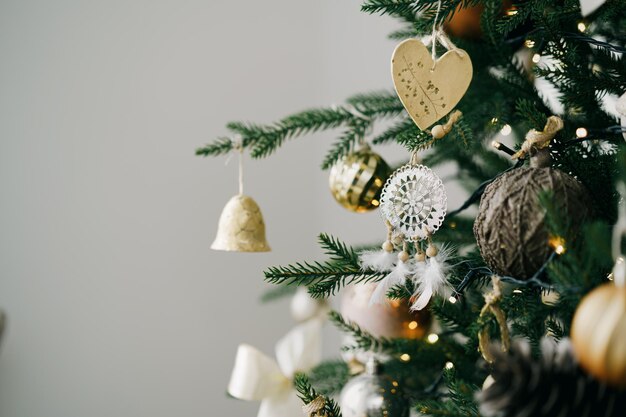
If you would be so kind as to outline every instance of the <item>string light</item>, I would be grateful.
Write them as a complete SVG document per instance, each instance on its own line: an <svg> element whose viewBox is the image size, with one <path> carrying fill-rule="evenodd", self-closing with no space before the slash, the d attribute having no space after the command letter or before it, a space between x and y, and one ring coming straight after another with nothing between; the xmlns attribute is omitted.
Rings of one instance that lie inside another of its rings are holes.
<svg viewBox="0 0 626 417"><path fill-rule="evenodd" d="M436 343L439 339L439 336L436 334L432 333L427 336L427 341L432 344Z"/></svg>
<svg viewBox="0 0 626 417"><path fill-rule="evenodd" d="M530 39L526 39L525 42L525 46L528 48L533 48L535 45L535 41Z"/></svg>
<svg viewBox="0 0 626 417"><path fill-rule="evenodd" d="M492 124L496 124L498 122L498 118L497 117L493 117L491 120L491 121Z"/></svg>
<svg viewBox="0 0 626 417"><path fill-rule="evenodd" d="M512 131L511 125L505 124L500 131L500 134L505 136L509 135Z"/></svg>
<svg viewBox="0 0 626 417"><path fill-rule="evenodd" d="M576 134L577 138L585 138L588 136L588 132L586 128L582 127L580 127L576 129Z"/></svg>
<svg viewBox="0 0 626 417"><path fill-rule="evenodd" d="M410 360L410 355L409 355L405 353L401 355L400 358L402 361L407 362Z"/></svg>
<svg viewBox="0 0 626 417"><path fill-rule="evenodd" d="M515 289L514 291L513 289L513 293L520 294L523 292L519 289Z"/></svg>
<svg viewBox="0 0 626 417"><path fill-rule="evenodd" d="M561 255L565 253L566 251L566 247L565 245L566 243L564 238L559 236L551 236L548 241L548 245L554 250L556 254Z"/></svg>
<svg viewBox="0 0 626 417"><path fill-rule="evenodd" d="M587 27L585 23L581 21L581 22L578 23L577 27L580 32L584 33L586 31Z"/></svg>
<svg viewBox="0 0 626 417"><path fill-rule="evenodd" d="M418 323L415 321L411 321L408 325L409 329L413 330L417 328L418 327Z"/></svg>
<svg viewBox="0 0 626 417"><path fill-rule="evenodd" d="M452 296L449 297L449 301L451 304L455 304L457 301L456 297Z"/></svg>
<svg viewBox="0 0 626 417"><path fill-rule="evenodd" d="M537 53L532 56L532 62L536 64L540 62L541 58L541 56Z"/></svg>
<svg viewBox="0 0 626 417"><path fill-rule="evenodd" d="M454 364L451 362L446 362L445 367L445 368L449 370L454 368Z"/></svg>
<svg viewBox="0 0 626 417"><path fill-rule="evenodd" d="M510 156L515 154L515 151L514 151L505 145L500 142L494 140L491 144L494 148L507 154L510 155Z"/></svg>

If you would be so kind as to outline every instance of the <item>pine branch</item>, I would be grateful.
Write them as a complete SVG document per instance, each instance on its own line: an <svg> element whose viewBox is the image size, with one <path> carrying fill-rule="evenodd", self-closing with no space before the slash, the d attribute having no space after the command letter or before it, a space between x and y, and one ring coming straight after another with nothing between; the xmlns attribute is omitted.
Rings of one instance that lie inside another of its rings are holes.
<svg viewBox="0 0 626 417"><path fill-rule="evenodd" d="M229 153L233 150L234 146L233 142L231 138L222 137L217 139L212 143L200 148L196 149L195 154L199 156L216 156Z"/></svg>
<svg viewBox="0 0 626 417"><path fill-rule="evenodd" d="M409 117L395 124L380 134L375 137L371 142L376 145L383 144L391 142L396 141L398 137L410 136L418 134L419 130L415 124Z"/></svg>
<svg viewBox="0 0 626 417"><path fill-rule="evenodd" d="M300 399L307 405L321 396L311 385L306 375L299 373L294 376L294 385ZM323 396L324 400L324 415L328 417L341 417L341 413L339 407L333 399Z"/></svg>
<svg viewBox="0 0 626 417"><path fill-rule="evenodd" d="M318 237L320 246L325 250L325 254L329 255L333 261L339 262L354 267L360 267L359 256L352 248L331 235L322 232Z"/></svg>
<svg viewBox="0 0 626 417"><path fill-rule="evenodd" d="M331 236L322 233L319 237L320 244L331 258L328 262L301 262L285 266L271 267L265 271L265 280L271 283L285 285L302 285L307 286L312 297L317 298L328 297L335 294L339 289L348 284L367 282L381 279L386 274L373 271L362 270L356 254L353 249Z"/></svg>
<svg viewBox="0 0 626 417"><path fill-rule="evenodd" d="M349 370L345 361L341 360L333 360L321 363L308 372L308 377L312 385L314 385L319 393L326 396L334 395L338 394L349 379Z"/></svg>
<svg viewBox="0 0 626 417"><path fill-rule="evenodd" d="M329 169L332 166L343 157L350 153L361 138L363 138L365 133L363 128L355 127L355 128L348 130L342 134L338 140L331 148L325 157L321 166L323 170Z"/></svg>

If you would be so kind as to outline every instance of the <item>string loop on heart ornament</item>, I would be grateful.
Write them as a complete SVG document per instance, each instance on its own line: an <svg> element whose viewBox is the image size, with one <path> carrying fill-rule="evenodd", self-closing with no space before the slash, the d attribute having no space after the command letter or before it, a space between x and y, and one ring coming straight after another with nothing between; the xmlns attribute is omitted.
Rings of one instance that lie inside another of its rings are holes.
<svg viewBox="0 0 626 417"><path fill-rule="evenodd" d="M432 43L431 56L433 61L433 65L431 69L431 71L435 69L436 63L436 48L437 30L438 32L437 24L437 20L438 20L441 8L442 2L443 1L439 0L437 5L437 9L433 23L432 38Z"/></svg>

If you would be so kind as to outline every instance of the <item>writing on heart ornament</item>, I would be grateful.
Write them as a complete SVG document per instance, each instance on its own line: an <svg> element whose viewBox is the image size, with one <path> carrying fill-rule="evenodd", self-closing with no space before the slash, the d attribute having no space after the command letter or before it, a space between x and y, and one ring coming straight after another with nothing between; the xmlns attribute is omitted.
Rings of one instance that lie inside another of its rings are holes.
<svg viewBox="0 0 626 417"><path fill-rule="evenodd" d="M397 94L411 118L421 130L425 130L452 111L466 92L472 79L473 69L469 55L461 49L451 49L434 62L431 53L423 43L416 39L408 39L398 44L393 53L391 67L394 86Z"/></svg>
<svg viewBox="0 0 626 417"><path fill-rule="evenodd" d="M307 372L321 361L321 333L323 320L315 318L295 327L275 345L276 360L272 359L250 345L241 344L238 349L234 367L228 388L228 393L236 398L249 401L260 400L261 402L257 417L291 417L302 415L302 404L293 385L293 378L296 372Z"/></svg>

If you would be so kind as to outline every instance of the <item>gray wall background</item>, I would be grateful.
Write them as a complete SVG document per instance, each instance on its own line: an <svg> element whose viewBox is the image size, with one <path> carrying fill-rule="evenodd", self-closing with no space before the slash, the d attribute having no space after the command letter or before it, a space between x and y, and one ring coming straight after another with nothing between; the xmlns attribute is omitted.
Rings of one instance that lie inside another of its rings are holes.
<svg viewBox="0 0 626 417"><path fill-rule="evenodd" d="M223 126L229 120L272 121L302 108L338 103L352 93L391 87L388 61L394 45L385 35L396 26L391 20L359 13L359 0L175 1L0 0L0 305L9 315L9 327L0 354L0 417L216 416L254 416L258 405L228 399L224 394L238 343L246 341L273 355L273 343L292 326L287 301L261 307L257 300L265 287L261 272L265 266L321 256L316 244L316 233L327 230L353 244L379 240L385 232L377 213L356 216L340 208L328 193L326 173L317 169L335 134L320 134L287 143L272 159L246 163L246 190L261 205L274 251L268 254L234 254L209 251L223 204L236 192L236 164L223 165L225 158L206 160L193 156L195 148L226 132ZM393 163L405 154L395 147L378 150ZM327 355L337 355L338 336L328 331Z"/></svg>

